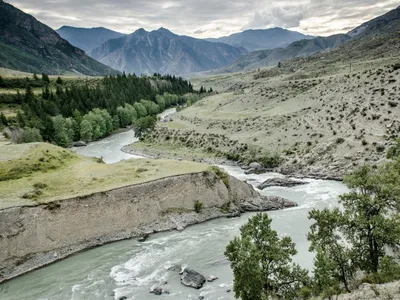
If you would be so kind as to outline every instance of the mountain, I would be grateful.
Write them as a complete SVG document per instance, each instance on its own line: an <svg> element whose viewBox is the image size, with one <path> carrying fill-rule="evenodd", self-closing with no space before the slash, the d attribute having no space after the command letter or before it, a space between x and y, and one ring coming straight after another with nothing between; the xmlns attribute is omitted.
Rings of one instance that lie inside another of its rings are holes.
<svg viewBox="0 0 400 300"><path fill-rule="evenodd" d="M345 34L340 34L327 37L320 37L309 40L302 40L291 43L287 48L279 48L267 50L254 51L240 58L230 65L221 69L217 70L218 73L235 72L276 65L280 62L290 59L298 57L311 55L317 52L333 48L351 39L351 37Z"/></svg>
<svg viewBox="0 0 400 300"><path fill-rule="evenodd" d="M400 6L395 9L390 11L383 15L373 19L357 27L349 32L348 35L355 37L360 37L368 35L372 35L376 34L385 33L397 30L400 30Z"/></svg>
<svg viewBox="0 0 400 300"><path fill-rule="evenodd" d="M100 46L108 40L118 38L126 35L124 34L107 29L102 27L94 28L80 28L68 26L64 26L55 31L60 35L60 36L74 46L79 48L87 52Z"/></svg>
<svg viewBox="0 0 400 300"><path fill-rule="evenodd" d="M206 41L219 42L231 45L237 47L243 47L249 51L269 49L285 47L291 43L298 40L315 38L313 36L309 36L298 32L292 31L277 27L277 28L266 29L252 30L247 30L242 32L219 38L211 38Z"/></svg>
<svg viewBox="0 0 400 300"><path fill-rule="evenodd" d="M142 74L162 73L179 74L187 74L195 72L215 69L229 64L239 57L247 53L245 49L233 47L225 44L211 42L186 36L179 36L164 28L148 32L143 29L139 29L131 34L120 38L107 41L100 47L91 51L89 55L95 59L115 69L131 73Z"/></svg>
<svg viewBox="0 0 400 300"><path fill-rule="evenodd" d="M8 68L31 73L35 72L38 73L44 72L50 74L56 74L58 71L63 72L70 72L87 75L102 75L116 72L115 71L89 57L81 50L73 46L59 36L54 30L40 22L30 15L25 13L11 5L0 0L0 67Z"/></svg>

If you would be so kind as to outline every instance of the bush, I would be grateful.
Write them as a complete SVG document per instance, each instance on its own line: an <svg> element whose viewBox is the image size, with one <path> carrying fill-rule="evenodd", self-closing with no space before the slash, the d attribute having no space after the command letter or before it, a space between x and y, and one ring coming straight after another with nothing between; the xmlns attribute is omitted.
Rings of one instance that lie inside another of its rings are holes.
<svg viewBox="0 0 400 300"><path fill-rule="evenodd" d="M343 138L337 138L336 140L336 144L341 144L345 142L345 139Z"/></svg>
<svg viewBox="0 0 400 300"><path fill-rule="evenodd" d="M28 143L39 142L43 142L43 140L41 135L39 129L33 128L25 128L21 136L19 137L17 142L20 143Z"/></svg>
<svg viewBox="0 0 400 300"><path fill-rule="evenodd" d="M213 166L209 168L209 170L217 175L217 177L221 179L221 180L228 189L229 189L230 185L229 184L229 175L223 171L219 168L215 166Z"/></svg>
<svg viewBox="0 0 400 300"><path fill-rule="evenodd" d="M194 204L194 209L196 213L200 213L203 208L203 203L198 200L196 200Z"/></svg>

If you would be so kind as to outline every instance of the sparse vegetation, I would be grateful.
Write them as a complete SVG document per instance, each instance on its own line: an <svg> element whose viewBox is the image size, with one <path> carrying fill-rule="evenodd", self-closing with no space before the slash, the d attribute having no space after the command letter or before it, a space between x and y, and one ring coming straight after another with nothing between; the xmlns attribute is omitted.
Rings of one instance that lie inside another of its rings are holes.
<svg viewBox="0 0 400 300"><path fill-rule="evenodd" d="M201 202L197 200L194 203L194 209L196 213L200 213L202 211L204 204Z"/></svg>

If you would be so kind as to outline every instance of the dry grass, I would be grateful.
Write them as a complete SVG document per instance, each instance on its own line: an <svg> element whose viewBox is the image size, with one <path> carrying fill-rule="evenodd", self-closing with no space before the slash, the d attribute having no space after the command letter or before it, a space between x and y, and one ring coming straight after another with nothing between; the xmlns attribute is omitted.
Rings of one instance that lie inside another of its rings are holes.
<svg viewBox="0 0 400 300"><path fill-rule="evenodd" d="M0 178L12 174L15 169L21 169L21 173L12 175L17 179L0 181L0 209L14 206L31 205L84 195L153 180L169 176L204 171L209 166L191 162L183 162L167 160L134 159L112 164L97 163L97 159L78 156L70 151L49 144L41 143L17 145L7 145L3 142L0 146Z"/></svg>

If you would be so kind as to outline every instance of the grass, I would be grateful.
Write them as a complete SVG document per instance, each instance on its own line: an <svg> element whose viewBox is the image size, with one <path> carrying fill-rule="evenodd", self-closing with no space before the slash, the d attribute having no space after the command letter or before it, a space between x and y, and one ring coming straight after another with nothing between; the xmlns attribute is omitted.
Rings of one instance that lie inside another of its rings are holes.
<svg viewBox="0 0 400 300"><path fill-rule="evenodd" d="M229 182L229 175L223 171L219 168L215 166L213 166L208 169L208 170L216 174L222 181L229 190L230 185Z"/></svg>
<svg viewBox="0 0 400 300"><path fill-rule="evenodd" d="M77 155L70 151L45 143L14 145L0 143L0 168L1 172L0 191L0 209L17 206L51 202L57 200L80 196L145 182L176 175L206 171L208 166L192 162L184 162L169 160L134 159L112 164L102 164L97 162L95 158L83 157Z"/></svg>

